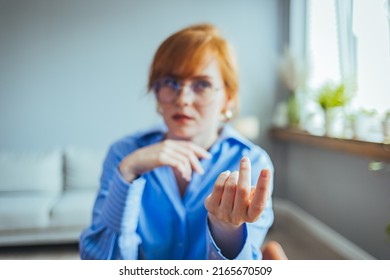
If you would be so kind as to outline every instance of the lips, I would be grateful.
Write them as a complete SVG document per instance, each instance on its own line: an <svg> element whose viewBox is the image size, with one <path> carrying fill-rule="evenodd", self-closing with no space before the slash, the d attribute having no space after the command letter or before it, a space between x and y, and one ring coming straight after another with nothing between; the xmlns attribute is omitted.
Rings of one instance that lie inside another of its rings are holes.
<svg viewBox="0 0 390 280"><path fill-rule="evenodd" d="M177 113L172 116L173 120L182 122L183 121L191 121L195 119L189 115L180 113Z"/></svg>

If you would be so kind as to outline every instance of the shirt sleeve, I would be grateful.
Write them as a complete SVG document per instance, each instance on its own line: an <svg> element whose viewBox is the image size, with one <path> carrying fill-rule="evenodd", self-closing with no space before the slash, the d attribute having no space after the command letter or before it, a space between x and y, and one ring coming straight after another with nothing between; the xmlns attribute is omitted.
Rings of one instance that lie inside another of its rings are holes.
<svg viewBox="0 0 390 280"><path fill-rule="evenodd" d="M267 201L266 206L263 211L258 220L252 223L244 223L244 240L242 249L234 259L237 260L257 260L262 259L261 246L271 225L273 224L274 216L272 205L273 179L274 167L267 153L263 150L255 149L255 151L249 155L252 163L252 185L256 185L257 179L262 169L269 169L271 173L271 178L269 188L269 197ZM213 238L207 222L207 233L206 237L207 245L207 258L211 260L225 260L227 259L218 247Z"/></svg>
<svg viewBox="0 0 390 280"><path fill-rule="evenodd" d="M118 155L117 147L112 147L109 152L104 163L100 189L94 205L92 223L82 234L80 238L80 255L82 259L138 259L138 247L140 243L140 239L136 231L141 203L142 196L145 184L145 180L142 176L129 183L124 180L118 169L122 157Z"/></svg>
<svg viewBox="0 0 390 280"><path fill-rule="evenodd" d="M220 248L218 247L213 238L209 228L208 223L207 224L207 258L210 260L227 260L227 259L222 253ZM241 251L237 257L235 259L239 260L240 259L246 260L251 258L246 257L244 257L248 255L248 244L250 244L246 242L243 247ZM248 239L247 238L247 227L245 223L244 225L244 240Z"/></svg>

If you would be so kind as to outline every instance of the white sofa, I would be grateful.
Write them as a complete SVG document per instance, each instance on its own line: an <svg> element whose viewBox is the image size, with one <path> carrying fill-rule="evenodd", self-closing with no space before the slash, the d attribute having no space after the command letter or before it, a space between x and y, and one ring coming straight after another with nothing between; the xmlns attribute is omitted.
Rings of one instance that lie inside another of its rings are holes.
<svg viewBox="0 0 390 280"><path fill-rule="evenodd" d="M70 147L65 149L58 149L42 153L0 152L0 246L4 246L77 242L82 230L90 223L93 204L98 190L101 171L106 150L96 150Z"/></svg>

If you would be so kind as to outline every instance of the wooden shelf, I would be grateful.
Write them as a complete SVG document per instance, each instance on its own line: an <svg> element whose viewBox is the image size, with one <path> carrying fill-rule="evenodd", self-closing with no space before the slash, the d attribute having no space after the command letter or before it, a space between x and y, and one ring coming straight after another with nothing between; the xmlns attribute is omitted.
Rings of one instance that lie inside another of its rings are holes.
<svg viewBox="0 0 390 280"><path fill-rule="evenodd" d="M374 160L390 161L390 144L369 142L363 141L362 140L334 138L323 136L319 136L313 135L298 129L284 128L270 128L270 134L272 138L278 140L303 144L331 150L340 151L356 155L367 157Z"/></svg>

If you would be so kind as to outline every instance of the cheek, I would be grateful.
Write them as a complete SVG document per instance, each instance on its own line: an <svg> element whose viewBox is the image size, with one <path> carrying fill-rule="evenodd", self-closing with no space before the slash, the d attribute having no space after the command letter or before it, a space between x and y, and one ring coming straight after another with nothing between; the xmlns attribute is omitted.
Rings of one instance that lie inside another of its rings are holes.
<svg viewBox="0 0 390 280"><path fill-rule="evenodd" d="M220 113L222 109L218 106L214 105L207 108L204 108L198 111L202 118L202 119L207 121L211 123L215 123L215 122L219 121L220 115Z"/></svg>
<svg viewBox="0 0 390 280"><path fill-rule="evenodd" d="M159 104L160 111L159 112L164 118L168 116L169 116L172 111L172 106L168 104Z"/></svg>
<svg viewBox="0 0 390 280"><path fill-rule="evenodd" d="M225 104L225 99L223 95L218 97L220 98L216 100L215 101L215 102L206 108L203 108L202 113L202 115L214 120L219 121L221 112L222 112Z"/></svg>

